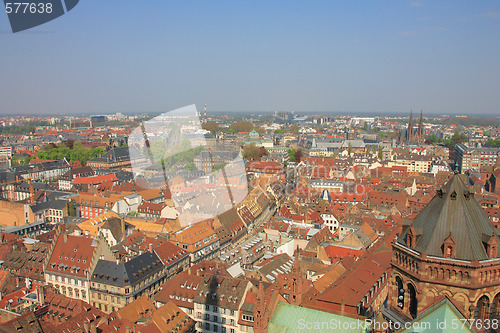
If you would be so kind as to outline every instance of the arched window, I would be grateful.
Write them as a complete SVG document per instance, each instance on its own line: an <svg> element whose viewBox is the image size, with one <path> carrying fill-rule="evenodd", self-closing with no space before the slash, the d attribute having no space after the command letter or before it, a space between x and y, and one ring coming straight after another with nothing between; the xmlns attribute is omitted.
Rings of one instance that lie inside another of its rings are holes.
<svg viewBox="0 0 500 333"><path fill-rule="evenodd" d="M408 284L409 300L409 311L412 318L416 318L417 317L418 305L417 296L415 288L412 284Z"/></svg>
<svg viewBox="0 0 500 333"><path fill-rule="evenodd" d="M490 311L490 320L500 320L500 293L496 295L493 300Z"/></svg>
<svg viewBox="0 0 500 333"><path fill-rule="evenodd" d="M485 295L483 295L478 301L476 307L474 315L474 318L478 320L483 321L489 318L489 314L490 306L489 298Z"/></svg>
<svg viewBox="0 0 500 333"><path fill-rule="evenodd" d="M404 294L405 292L403 283L400 277L398 276L396 277L397 291L397 304L400 309L403 309L404 307Z"/></svg>

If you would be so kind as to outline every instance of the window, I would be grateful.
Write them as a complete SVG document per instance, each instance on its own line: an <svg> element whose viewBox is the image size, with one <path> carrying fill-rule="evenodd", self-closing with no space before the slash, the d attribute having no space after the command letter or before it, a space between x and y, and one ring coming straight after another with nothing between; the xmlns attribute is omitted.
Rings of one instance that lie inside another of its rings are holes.
<svg viewBox="0 0 500 333"><path fill-rule="evenodd" d="M213 332L218 332L218 325L213 325Z"/></svg>
<svg viewBox="0 0 500 333"><path fill-rule="evenodd" d="M205 310L210 311L210 305L206 304L208 305L205 305Z"/></svg>
<svg viewBox="0 0 500 333"><path fill-rule="evenodd" d="M252 316L243 314L242 317L243 320L252 322L254 321L254 317Z"/></svg>
<svg viewBox="0 0 500 333"><path fill-rule="evenodd" d="M210 330L210 323L205 323L205 328L206 330Z"/></svg>
<svg viewBox="0 0 500 333"><path fill-rule="evenodd" d="M205 320L209 321L210 319L210 315L209 314L205 314Z"/></svg>

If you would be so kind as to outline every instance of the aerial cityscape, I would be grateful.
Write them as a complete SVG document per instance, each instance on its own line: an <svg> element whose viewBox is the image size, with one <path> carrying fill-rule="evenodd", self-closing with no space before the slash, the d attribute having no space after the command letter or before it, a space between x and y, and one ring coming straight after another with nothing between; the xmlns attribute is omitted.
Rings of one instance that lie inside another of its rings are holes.
<svg viewBox="0 0 500 333"><path fill-rule="evenodd" d="M1 324L13 331L104 332L277 332L309 330L341 331L358 332L393 332L442 323L464 331L497 331L500 310L499 235L500 120L448 115L428 117L423 111L394 116L311 115L286 111L271 113L209 113L205 105L200 113L192 106L162 114L124 115L1 117L0 284Z"/></svg>
<svg viewBox="0 0 500 333"><path fill-rule="evenodd" d="M160 1L30 0L20 3L5 1L0 14L0 280L0 333L174 333L269 333L336 332L371 333L500 332L500 3L496 1L421 0L372 2L319 1Z"/></svg>

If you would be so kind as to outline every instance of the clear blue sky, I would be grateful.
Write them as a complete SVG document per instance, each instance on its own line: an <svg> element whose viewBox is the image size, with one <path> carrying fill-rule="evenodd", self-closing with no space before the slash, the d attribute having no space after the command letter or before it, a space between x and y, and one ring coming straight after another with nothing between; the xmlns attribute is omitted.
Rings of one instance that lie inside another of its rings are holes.
<svg viewBox="0 0 500 333"><path fill-rule="evenodd" d="M29 113L50 114L150 111L164 111L194 103L200 110L205 99L209 110L226 111L252 110L345 111L402 112L406 114L411 110L433 113L490 113L500 115L500 1L250 1L174 1L82 0L72 11L53 21L25 32L11 33L6 14L0 12L0 114Z"/></svg>

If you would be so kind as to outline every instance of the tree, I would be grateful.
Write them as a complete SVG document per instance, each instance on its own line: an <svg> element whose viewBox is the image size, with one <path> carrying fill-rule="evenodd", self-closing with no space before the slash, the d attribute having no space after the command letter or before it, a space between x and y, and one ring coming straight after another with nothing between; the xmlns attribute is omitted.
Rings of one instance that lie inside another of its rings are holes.
<svg viewBox="0 0 500 333"><path fill-rule="evenodd" d="M292 125L291 127L290 125L289 131L293 133L299 133L300 127L296 125Z"/></svg>
<svg viewBox="0 0 500 333"><path fill-rule="evenodd" d="M383 151L382 146L379 146L378 149L378 158L382 160L383 158Z"/></svg>
<svg viewBox="0 0 500 333"><path fill-rule="evenodd" d="M295 150L294 157L294 161L298 163L300 162L302 156L302 152L299 148L296 152Z"/></svg>
<svg viewBox="0 0 500 333"><path fill-rule="evenodd" d="M431 134L426 136L426 140L432 143L433 144L439 143L442 140L435 134Z"/></svg>
<svg viewBox="0 0 500 333"><path fill-rule="evenodd" d="M288 149L289 161L294 162L295 160L295 155L296 149L294 148L290 148L292 149Z"/></svg>
<svg viewBox="0 0 500 333"><path fill-rule="evenodd" d="M445 144L449 149L453 148L459 143L467 142L469 140L468 139L467 135L463 133L459 133L459 132L460 131L456 130L453 136L449 139L445 140Z"/></svg>
<svg viewBox="0 0 500 333"><path fill-rule="evenodd" d="M210 131L215 137L216 135L216 133L220 131L220 128L218 123L214 121L207 121L206 123L202 123L201 127L206 130Z"/></svg>
<svg viewBox="0 0 500 333"><path fill-rule="evenodd" d="M266 130L264 128L260 127L255 127L254 129L260 136L261 134L261 136L266 134Z"/></svg>
<svg viewBox="0 0 500 333"><path fill-rule="evenodd" d="M285 130L281 129L278 129L274 131L274 134L279 135L283 134L284 132L285 134Z"/></svg>
<svg viewBox="0 0 500 333"><path fill-rule="evenodd" d="M242 132L250 132L254 127L253 123L252 123L248 121L238 121L240 122L236 122L230 125L230 129L232 129L235 133Z"/></svg>
<svg viewBox="0 0 500 333"><path fill-rule="evenodd" d="M75 203L74 201L70 201L67 205L68 216L76 216L76 212Z"/></svg>
<svg viewBox="0 0 500 333"><path fill-rule="evenodd" d="M496 147L500 146L500 139L494 139L496 140L490 139L488 139L486 143L487 145L492 146L498 146Z"/></svg>
<svg viewBox="0 0 500 333"><path fill-rule="evenodd" d="M224 168L227 164L228 163L223 162L221 163L215 164L212 169L212 172L215 172L219 170Z"/></svg>
<svg viewBox="0 0 500 333"><path fill-rule="evenodd" d="M265 147L263 147L263 146L259 148L260 157L265 156L269 155L268 154L268 153Z"/></svg>
<svg viewBox="0 0 500 333"><path fill-rule="evenodd" d="M32 156L27 156L23 159L23 163L21 164L25 165L29 164L29 163L32 158Z"/></svg>
<svg viewBox="0 0 500 333"><path fill-rule="evenodd" d="M352 146L350 142L348 144L348 155L350 156L352 153Z"/></svg>
<svg viewBox="0 0 500 333"><path fill-rule="evenodd" d="M367 155L370 154L370 147L368 144L366 147L366 153Z"/></svg>
<svg viewBox="0 0 500 333"><path fill-rule="evenodd" d="M260 153L261 153L260 148L259 148L253 143L246 145L243 150L243 155L242 153L243 158L248 160L251 161L260 161L261 156Z"/></svg>
<svg viewBox="0 0 500 333"><path fill-rule="evenodd" d="M188 163L184 166L185 171L186 170L191 171L196 171L197 169L197 168L194 162L190 162Z"/></svg>

